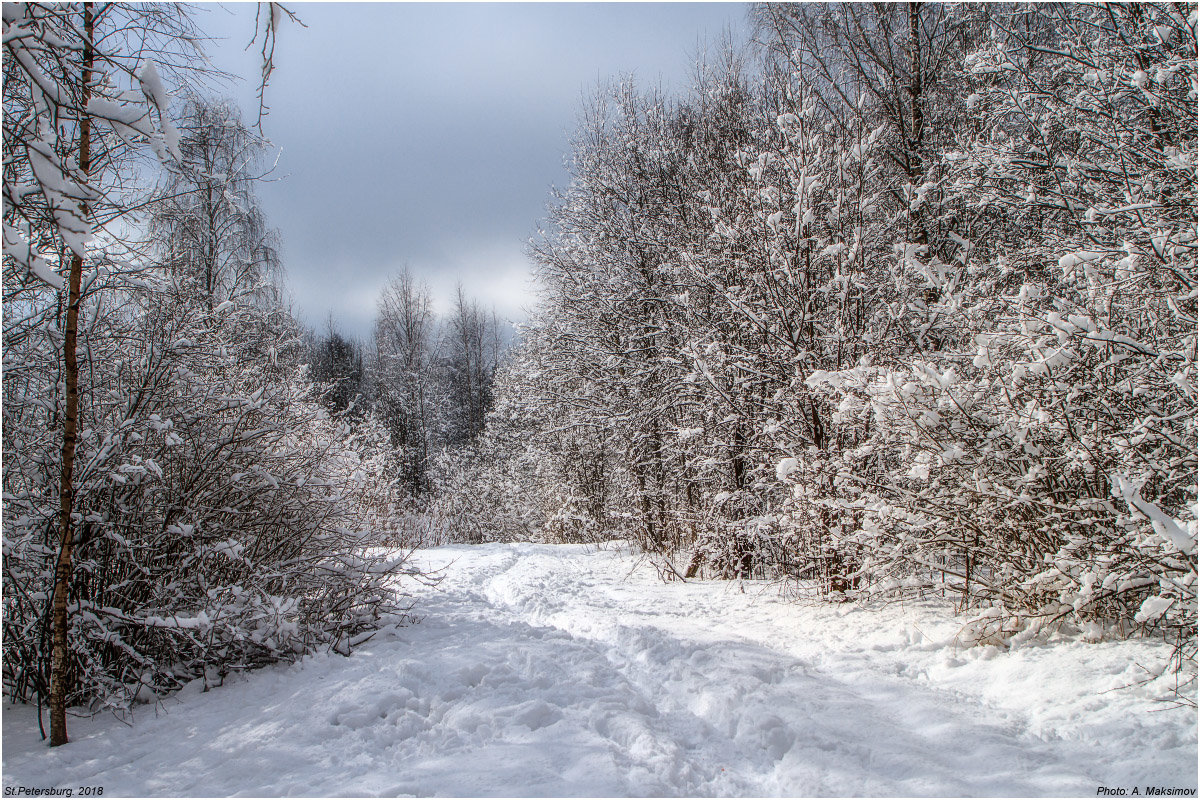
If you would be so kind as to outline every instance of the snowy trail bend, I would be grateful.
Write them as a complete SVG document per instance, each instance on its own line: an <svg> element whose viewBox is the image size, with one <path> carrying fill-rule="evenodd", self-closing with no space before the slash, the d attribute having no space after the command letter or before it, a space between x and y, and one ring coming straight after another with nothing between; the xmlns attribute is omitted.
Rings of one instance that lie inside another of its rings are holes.
<svg viewBox="0 0 1200 800"><path fill-rule="evenodd" d="M553 629L554 648L575 664L576 679L617 691L612 703L580 709L586 726L608 738L613 761L629 778L621 793L706 795L985 794L998 791L1019 795L1069 791L1079 785L1045 742L1021 736L1018 727L979 721L979 704L955 702L926 690L885 679L867 686L847 684L782 651L733 634L721 622L719 595L710 609L683 602L677 608L570 563L533 574L515 553L477 565L475 584L487 587L480 613L514 626L533 623ZM526 650L519 638L505 646Z"/></svg>
<svg viewBox="0 0 1200 800"><path fill-rule="evenodd" d="M36 718L21 708L5 710L4 785L104 785L110 794L269 795L1094 795L1098 785L1196 785L1195 712L1146 713L1153 687L1100 697L1096 692L1129 682L1131 659L1162 656L1146 643L1032 648L1007 655L949 645L956 623L927 608L878 610L796 606L741 592L739 584L698 582L666 585L628 556L573 547L494 545L427 550L419 556L432 567L446 565L446 581L420 598L421 624L384 632L348 658L326 655L251 675L209 693L186 692L140 714L133 728L103 717L75 723L73 745L51 751L36 741Z"/></svg>

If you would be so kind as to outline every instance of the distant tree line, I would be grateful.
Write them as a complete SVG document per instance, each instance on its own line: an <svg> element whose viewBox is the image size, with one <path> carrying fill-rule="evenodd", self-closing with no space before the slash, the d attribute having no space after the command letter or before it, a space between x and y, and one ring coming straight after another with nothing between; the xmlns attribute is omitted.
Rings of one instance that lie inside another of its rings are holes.
<svg viewBox="0 0 1200 800"><path fill-rule="evenodd" d="M342 335L331 317L323 331L311 331L305 339L312 379L324 387L323 401L332 413L344 416L354 427L368 421L385 432L390 443L386 479L396 480L413 507L429 500L436 486L437 462L446 453L470 445L482 432L493 401L492 384L505 344L496 314L486 312L459 287L449 314L440 319L434 312L430 290L405 269L392 276L379 295L372 341L368 345Z"/></svg>

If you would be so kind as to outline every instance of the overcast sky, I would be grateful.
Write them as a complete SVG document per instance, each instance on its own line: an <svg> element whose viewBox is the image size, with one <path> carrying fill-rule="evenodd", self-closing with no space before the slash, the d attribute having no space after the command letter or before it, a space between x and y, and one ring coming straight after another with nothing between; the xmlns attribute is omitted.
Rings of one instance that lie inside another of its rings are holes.
<svg viewBox="0 0 1200 800"><path fill-rule="evenodd" d="M321 325L331 312L345 333L369 337L377 293L390 274L406 264L431 287L437 304L443 309L457 282L504 317L519 318L530 301L530 270L523 251L545 213L550 187L567 184L564 164L581 99L602 80L632 72L640 83L685 88L694 56L705 43L717 44L727 27L742 41L747 30L746 5L737 3L289 3L307 27L288 25L280 32L264 130L280 153L277 181L259 188L264 211L282 236L285 265L298 312L309 325ZM225 90L254 121L257 49L244 50L254 30L254 4L201 5L196 21L209 34L225 38L208 49L215 66L246 77L241 86Z"/></svg>

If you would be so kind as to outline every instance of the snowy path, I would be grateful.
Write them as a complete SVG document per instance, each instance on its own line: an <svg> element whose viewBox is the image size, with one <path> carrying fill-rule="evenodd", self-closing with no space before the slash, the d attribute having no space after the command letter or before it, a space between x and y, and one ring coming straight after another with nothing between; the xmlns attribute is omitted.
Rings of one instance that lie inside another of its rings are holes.
<svg viewBox="0 0 1200 800"><path fill-rule="evenodd" d="M442 587L424 594L419 606L424 622L377 636L349 659L327 654L246 677L210 693L188 692L140 713L133 728L106 717L74 721L72 746L52 751L37 741L36 716L23 707L4 710L4 786L105 786L105 795L836 795L1095 795L1097 785L1196 787L1196 716L1188 710L1149 712L1155 686L1097 694L1133 680L1164 651L1148 643L1064 644L1001 654L982 648L959 650L951 642L959 624L929 607L878 609L784 604L762 586L741 593L737 584L698 582L664 585L629 556L574 547L496 546L431 549L420 556L430 564L452 563Z"/></svg>

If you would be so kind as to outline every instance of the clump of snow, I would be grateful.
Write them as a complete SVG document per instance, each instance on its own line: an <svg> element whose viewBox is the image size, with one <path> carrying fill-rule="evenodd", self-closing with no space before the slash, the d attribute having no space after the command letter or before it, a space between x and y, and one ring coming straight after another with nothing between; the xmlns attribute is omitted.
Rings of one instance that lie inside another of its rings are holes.
<svg viewBox="0 0 1200 800"><path fill-rule="evenodd" d="M789 457L779 461L776 468L777 480L784 481L798 466L798 459Z"/></svg>
<svg viewBox="0 0 1200 800"><path fill-rule="evenodd" d="M769 584L698 581L662 584L651 567L616 548L596 552L580 546L489 545L448 547L420 552L423 566L446 568L446 579L421 597L422 623L384 630L347 657L327 653L230 680L207 692L201 679L139 714L130 728L107 716L72 721L73 744L52 750L38 740L35 710L9 706L4 713L4 786L104 786L106 795L609 795L1093 795L1097 786L1196 786L1196 711L1155 702L1169 690L1164 680L1139 683L1169 656L1168 647L1151 641L1027 643L1018 648L966 647L957 639L963 624L942 601L866 608L845 604L808 605L785 601Z"/></svg>

